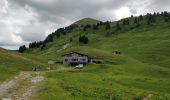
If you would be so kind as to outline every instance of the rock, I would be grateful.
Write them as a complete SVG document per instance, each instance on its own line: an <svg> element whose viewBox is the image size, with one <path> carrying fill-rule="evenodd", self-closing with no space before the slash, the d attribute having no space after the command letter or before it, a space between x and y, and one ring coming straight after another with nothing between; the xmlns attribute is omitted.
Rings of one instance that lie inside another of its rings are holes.
<svg viewBox="0 0 170 100"><path fill-rule="evenodd" d="M45 77L39 76L34 77L31 81L31 82L35 84L45 79L43 78Z"/></svg>
<svg viewBox="0 0 170 100"><path fill-rule="evenodd" d="M1 98L1 100L13 100L10 98Z"/></svg>

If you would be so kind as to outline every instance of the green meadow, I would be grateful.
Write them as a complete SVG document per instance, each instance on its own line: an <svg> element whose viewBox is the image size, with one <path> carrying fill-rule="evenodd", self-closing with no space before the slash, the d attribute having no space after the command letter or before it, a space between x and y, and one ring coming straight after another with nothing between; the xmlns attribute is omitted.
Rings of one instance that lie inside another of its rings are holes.
<svg viewBox="0 0 170 100"><path fill-rule="evenodd" d="M150 24L147 23L144 15L144 20L140 21L138 25L133 22L135 18L127 18L131 21L129 25L123 25L123 19L119 21L121 30L115 31L117 22L110 22L111 28L106 30L104 25L99 26L97 30L92 29L94 28L89 28L85 31L82 30L82 25L91 24L97 24L99 21L93 19L87 18L79 21L73 24L77 24L79 26L59 37L54 36L52 42L47 43L45 49L38 48L34 48L28 49L22 54L17 53L4 50L0 50L0 77L0 81L3 81L15 75L21 71L30 71L33 66L39 64L45 66L39 71L44 75L45 79L41 84L37 97L40 100L109 100L169 100L170 98L170 29L170 22L165 22L164 17L160 16L155 16L155 21ZM83 69L75 69L74 66L58 64L52 65L52 70L46 70L47 66L47 60L52 59L56 61L62 60L62 55L71 51L75 51L89 55L103 61L101 64L90 64L86 65ZM83 36L81 35L86 35L89 40L89 44L82 44L78 42L79 36ZM119 51L122 53L119 55L113 55L112 52L114 51ZM72 38L72 41L69 39Z"/></svg>
<svg viewBox="0 0 170 100"><path fill-rule="evenodd" d="M44 70L46 65L46 64L43 62L47 60L44 60L39 57L34 56L30 54L22 54L11 51L3 50L5 49L0 49L0 77L1 75L0 79L0 83L6 80L8 80L16 75L20 74L19 73L19 72L24 71L31 71L33 67L33 66L40 65L45 66L40 70Z"/></svg>

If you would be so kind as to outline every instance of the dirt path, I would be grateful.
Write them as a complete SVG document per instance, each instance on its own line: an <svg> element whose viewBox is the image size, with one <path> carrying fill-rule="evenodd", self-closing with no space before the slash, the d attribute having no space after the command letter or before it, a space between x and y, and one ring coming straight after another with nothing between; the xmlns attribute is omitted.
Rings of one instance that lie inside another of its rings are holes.
<svg viewBox="0 0 170 100"><path fill-rule="evenodd" d="M30 72L21 72L20 74L13 79L5 82L1 84L0 85L0 100L29 100L34 97L38 90L40 82L44 80L44 78L40 73Z"/></svg>

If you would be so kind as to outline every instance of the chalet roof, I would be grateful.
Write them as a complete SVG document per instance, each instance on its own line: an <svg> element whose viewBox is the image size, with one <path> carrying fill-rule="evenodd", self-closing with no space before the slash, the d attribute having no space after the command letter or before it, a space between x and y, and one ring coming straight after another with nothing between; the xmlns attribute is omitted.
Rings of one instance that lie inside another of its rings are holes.
<svg viewBox="0 0 170 100"><path fill-rule="evenodd" d="M84 54L77 52L69 52L71 53L67 53L61 56L65 56L73 54L78 54L78 55L90 57L89 55Z"/></svg>

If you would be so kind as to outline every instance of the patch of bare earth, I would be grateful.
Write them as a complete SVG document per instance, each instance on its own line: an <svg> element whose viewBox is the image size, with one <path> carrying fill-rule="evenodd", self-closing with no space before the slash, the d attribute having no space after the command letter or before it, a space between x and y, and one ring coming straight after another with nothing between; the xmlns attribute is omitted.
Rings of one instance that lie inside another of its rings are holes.
<svg viewBox="0 0 170 100"><path fill-rule="evenodd" d="M39 74L40 73L30 72L21 72L20 74L13 79L5 82L1 84L0 85L0 100L31 100L31 98L36 98L35 96L39 88L39 86L40 82L44 80L44 77Z"/></svg>

